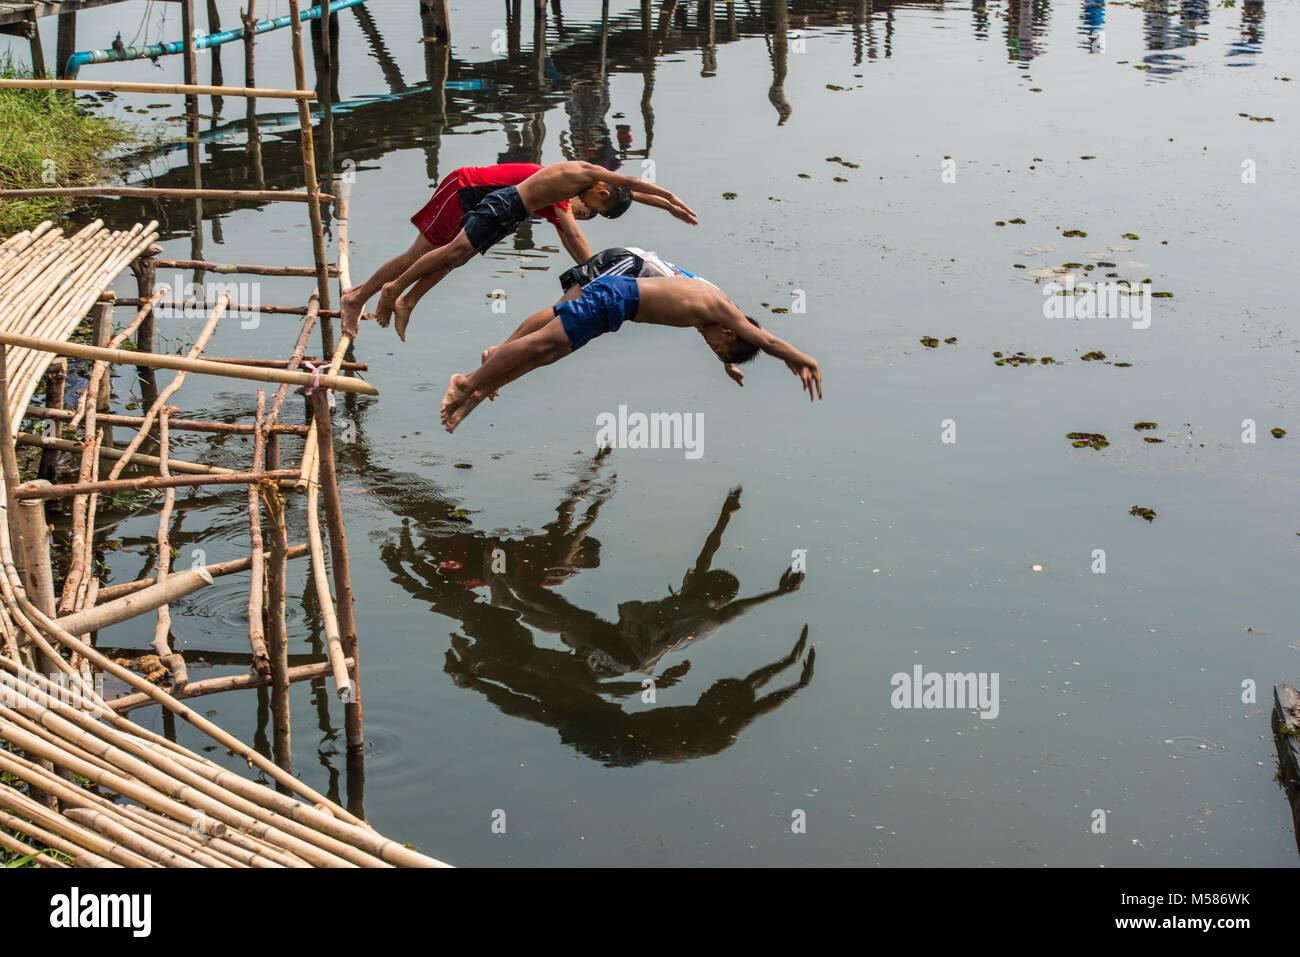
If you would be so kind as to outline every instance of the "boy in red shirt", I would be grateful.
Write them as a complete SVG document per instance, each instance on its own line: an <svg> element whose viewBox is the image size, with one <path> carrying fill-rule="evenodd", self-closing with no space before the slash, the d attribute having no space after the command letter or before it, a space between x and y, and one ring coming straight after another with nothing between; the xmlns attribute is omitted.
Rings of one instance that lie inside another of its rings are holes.
<svg viewBox="0 0 1300 957"><path fill-rule="evenodd" d="M555 225L565 248L578 264L588 259L592 253L575 220L588 220L598 213L611 219L622 215L634 200L663 209L691 224L698 222L693 211L671 192L639 178L624 176L586 162L564 162L545 167L524 163L458 168L445 178L429 202L411 220L421 234L407 251L385 263L369 280L342 293L341 311L344 334L355 337L364 303L376 292L381 292L376 314L382 328L394 317L395 330L403 341L410 314L418 300L447 274L512 233L529 215L540 215Z"/></svg>

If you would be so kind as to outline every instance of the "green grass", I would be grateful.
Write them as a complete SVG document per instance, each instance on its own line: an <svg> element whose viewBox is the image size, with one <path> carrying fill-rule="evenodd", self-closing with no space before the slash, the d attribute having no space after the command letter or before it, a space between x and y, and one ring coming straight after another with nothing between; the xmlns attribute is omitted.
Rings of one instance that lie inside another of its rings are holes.
<svg viewBox="0 0 1300 957"><path fill-rule="evenodd" d="M107 153L131 138L131 131L117 120L96 116L78 104L70 93L60 91L0 89L0 188L15 189L86 185L96 182L105 167ZM0 200L0 238L35 225L47 218L57 217L67 202L61 198L39 198L19 200ZM0 60L0 77L25 78L32 76L30 69L7 58Z"/></svg>

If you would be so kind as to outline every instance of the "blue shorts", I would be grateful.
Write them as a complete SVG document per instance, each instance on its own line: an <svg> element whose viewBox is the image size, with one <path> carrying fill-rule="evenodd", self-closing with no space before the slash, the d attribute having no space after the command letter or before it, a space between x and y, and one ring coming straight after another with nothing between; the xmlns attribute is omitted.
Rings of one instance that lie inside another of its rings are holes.
<svg viewBox="0 0 1300 957"><path fill-rule="evenodd" d="M618 330L624 321L634 320L639 306L639 293L636 278L624 276L607 276L593 280L584 287L582 295L575 299L563 301L555 305L554 312L560 319L573 351L575 351L597 336Z"/></svg>
<svg viewBox="0 0 1300 957"><path fill-rule="evenodd" d="M514 232L520 224L528 220L529 216L516 187L510 186L493 190L482 197L472 209L464 214L460 224L470 242L480 254L485 254L489 248ZM462 203L467 198L461 195Z"/></svg>

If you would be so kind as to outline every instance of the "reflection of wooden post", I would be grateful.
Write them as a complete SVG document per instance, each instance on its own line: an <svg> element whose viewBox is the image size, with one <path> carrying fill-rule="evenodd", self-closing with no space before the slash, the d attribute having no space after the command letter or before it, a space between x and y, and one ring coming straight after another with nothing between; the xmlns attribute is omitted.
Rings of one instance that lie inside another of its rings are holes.
<svg viewBox="0 0 1300 957"><path fill-rule="evenodd" d="M74 10L70 12L60 13L58 17L56 53L56 77L65 79L66 73L66 64L76 51L76 34L77 14Z"/></svg>
<svg viewBox="0 0 1300 957"><path fill-rule="evenodd" d="M513 57L519 54L521 50L521 34L522 0L510 0L511 4L507 11L508 56Z"/></svg>
<svg viewBox="0 0 1300 957"><path fill-rule="evenodd" d="M218 86L223 85L223 73L221 61L220 46L214 45L210 47L211 57L211 85ZM209 35L221 32L220 16L217 7L216 0L207 0L207 19ZM222 98L218 96L213 96L212 101L214 115L220 115Z"/></svg>
<svg viewBox="0 0 1300 957"><path fill-rule="evenodd" d="M92 309L92 345L99 347L107 347L111 338L113 305L112 301L98 302ZM111 402L111 367L104 371L99 383L98 392L94 399L98 410L108 410ZM103 433L102 447L109 448L113 447L112 426L108 424L101 425Z"/></svg>
<svg viewBox="0 0 1300 957"><path fill-rule="evenodd" d="M545 85L546 79L545 69L546 51L546 28L547 0L534 0L534 51L536 75L536 79L539 86Z"/></svg>
<svg viewBox="0 0 1300 957"><path fill-rule="evenodd" d="M774 25L772 31L772 53L773 81L769 91L769 100L778 112L778 125L783 125L793 112L784 90L784 84L787 73L789 21L787 0L773 0Z"/></svg>
<svg viewBox="0 0 1300 957"><path fill-rule="evenodd" d="M191 186L196 189L201 188L201 157L199 147L200 125L198 96L186 96L187 130L187 152L190 170ZM182 0L183 60L184 83L196 84L197 62L193 35L196 29L194 0ZM202 259L202 242L203 208L201 199L194 199L194 226L191 239L191 258L197 260ZM201 274L196 274L195 282L201 281Z"/></svg>
<svg viewBox="0 0 1300 957"><path fill-rule="evenodd" d="M46 374L46 384L45 403L48 408L63 409L66 379L67 358L61 357L54 360ZM47 448L42 451L37 473L40 478L54 484L58 483L59 457L59 450ZM60 426L56 420L50 427L50 434L56 437L60 436Z"/></svg>
<svg viewBox="0 0 1300 957"><path fill-rule="evenodd" d="M152 299L155 291L157 270L156 257L162 248L154 244L143 254L131 263L131 269L137 280L138 297L142 302ZM152 307L137 329L136 338L137 351L150 353L155 351L155 316ZM157 396L156 378L153 368L137 367L137 372L142 388L142 398L146 406L150 405ZM183 300L182 290L172 289L173 300Z"/></svg>
<svg viewBox="0 0 1300 957"><path fill-rule="evenodd" d="M712 2L706 2L701 5L702 26L705 33L705 41L702 52L701 77L707 77L716 76L717 67L716 44L716 29L714 5Z"/></svg>

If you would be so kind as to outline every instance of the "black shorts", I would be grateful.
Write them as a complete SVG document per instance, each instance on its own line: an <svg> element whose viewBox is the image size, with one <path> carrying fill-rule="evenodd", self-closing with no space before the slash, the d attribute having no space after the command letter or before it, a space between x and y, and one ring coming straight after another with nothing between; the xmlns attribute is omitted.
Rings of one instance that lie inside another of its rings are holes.
<svg viewBox="0 0 1300 957"><path fill-rule="evenodd" d="M644 263L641 257L626 249L617 247L603 250L586 261L567 270L559 278L565 293L575 285L584 287L597 278L608 275L622 275L635 278L639 275Z"/></svg>
<svg viewBox="0 0 1300 957"><path fill-rule="evenodd" d="M529 219L529 214L523 204L516 187L508 186L487 192L461 219L461 226L470 242L481 255L495 244L513 233L519 225ZM467 198L464 194L473 188L461 190L462 208Z"/></svg>

